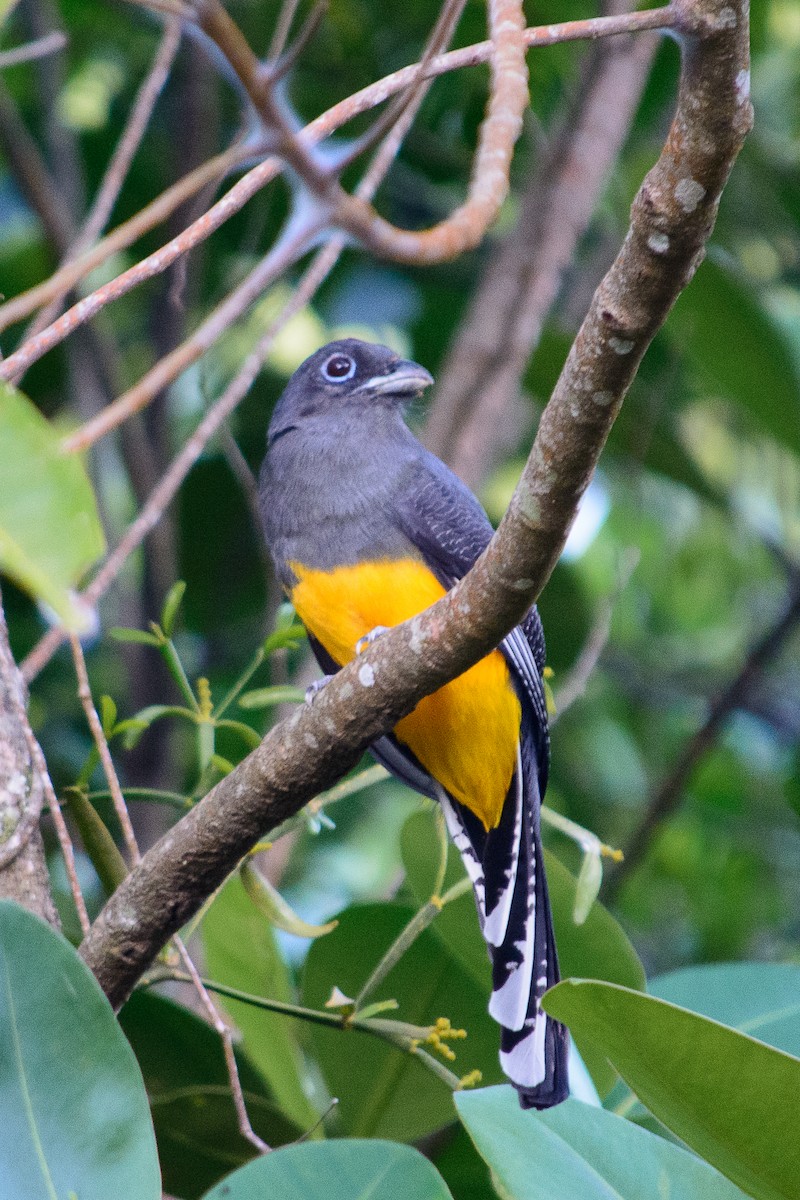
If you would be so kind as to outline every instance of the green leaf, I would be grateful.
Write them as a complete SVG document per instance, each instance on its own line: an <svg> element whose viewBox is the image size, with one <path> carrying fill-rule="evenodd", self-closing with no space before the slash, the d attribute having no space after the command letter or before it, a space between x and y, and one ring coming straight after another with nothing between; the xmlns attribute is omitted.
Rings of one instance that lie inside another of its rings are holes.
<svg viewBox="0 0 800 1200"><path fill-rule="evenodd" d="M214 720L214 727L217 729L226 729L237 734L247 745L251 750L256 748L261 742L262 738L251 726L239 721L227 719Z"/></svg>
<svg viewBox="0 0 800 1200"><path fill-rule="evenodd" d="M689 967L656 977L648 982L648 991L653 995L672 1004L687 1008L757 1038L778 1049L800 1058L800 965L761 962L704 965Z"/></svg>
<svg viewBox="0 0 800 1200"><path fill-rule="evenodd" d="M112 1195L137 1200L160 1200L161 1190L155 1140L142 1079L134 1056L99 985L76 952L62 936L21 907L5 900L0 903L0 1186L3 1196L62 1200L72 1194L83 1200L108 1200Z"/></svg>
<svg viewBox="0 0 800 1200"><path fill-rule="evenodd" d="M305 628L300 623L294 623L283 628L277 629L266 638L263 644L264 655L268 656L282 648L293 649L307 637Z"/></svg>
<svg viewBox="0 0 800 1200"><path fill-rule="evenodd" d="M247 895L237 874L230 878L214 899L202 922L202 934L209 974L214 979L247 992L290 1003L296 999L269 924ZM256 1009L238 1001L221 999L242 1034L244 1047L251 1061L261 1073L287 1117L305 1130L316 1123L320 1114L306 1096L303 1084L305 1068L298 1040L298 1023L288 1018Z"/></svg>
<svg viewBox="0 0 800 1200"><path fill-rule="evenodd" d="M115 702L110 696L103 694L100 699L100 715L101 725L106 738L110 738L113 733L117 718L117 707Z"/></svg>
<svg viewBox="0 0 800 1200"><path fill-rule="evenodd" d="M342 1132L352 1136L388 1137L411 1142L452 1120L452 1104L447 1086L404 1050L365 1034L313 1025L310 1032L331 1094L338 1097L337 1119ZM478 1067L487 1081L498 1082L503 1078L498 1062L499 1028L486 1012L490 989L479 986L428 929L423 933L390 971L373 998L398 1000L397 1020L427 1027L441 1017L448 1017L454 1027L467 1029L467 1040L451 1043L458 1057L445 1065L459 1077ZM335 985L347 996L356 996L367 977L415 911L398 903L352 906L339 915L339 927L329 936L314 942L307 957L302 1002L312 1008L323 1008Z"/></svg>
<svg viewBox="0 0 800 1200"><path fill-rule="evenodd" d="M115 627L109 630L109 636L114 640L123 643L143 644L158 648L161 644L161 640L153 633L142 630L124 627Z"/></svg>
<svg viewBox="0 0 800 1200"><path fill-rule="evenodd" d="M665 329L689 360L704 390L735 401L747 409L767 433L796 451L800 448L800 424L786 418L796 409L800 387L796 365L785 336L761 304L757 295L720 255L706 260L676 304Z"/></svg>
<svg viewBox="0 0 800 1200"><path fill-rule="evenodd" d="M522 1112L513 1088L505 1086L455 1094L454 1098L460 1118L504 1193L518 1200L642 1200L668 1195L670 1200L743 1200L743 1193L715 1170L684 1149L602 1109L572 1099L543 1113Z"/></svg>
<svg viewBox="0 0 800 1200"><path fill-rule="evenodd" d="M267 1196L282 1200L452 1200L451 1193L434 1167L417 1150L390 1142L343 1140L301 1144L283 1148L240 1169L207 1194L205 1200L266 1200Z"/></svg>
<svg viewBox="0 0 800 1200"><path fill-rule="evenodd" d="M252 1159L258 1151L240 1134L221 1042L215 1031L204 1021L180 1005L149 992L137 992L131 997L120 1015L120 1022L137 1056L150 1099L165 1191L188 1200L193 1200L236 1167ZM272 1147L291 1141L304 1132L284 1117L266 1091L265 1084L240 1047L235 1048L240 1080L250 1121L257 1133Z"/></svg>
<svg viewBox="0 0 800 1200"><path fill-rule="evenodd" d="M105 543L97 512L93 490L80 459L61 452L59 434L25 396L0 381L0 568L25 590L48 605L68 628L78 633L93 628L93 616L72 590L88 567L103 553Z"/></svg>
<svg viewBox="0 0 800 1200"><path fill-rule="evenodd" d="M797 1137L796 1108L800 1087L800 1061L730 1028L650 996L605 983L569 979L550 991L544 999L544 1009L594 1041L634 1092L659 1121L757 1200L790 1200L797 1196L797 1181L800 1176L800 1141Z"/></svg>
<svg viewBox="0 0 800 1200"><path fill-rule="evenodd" d="M241 707L248 710L269 708L279 704L288 703L299 703L303 701L305 694L304 690L288 685L276 685L255 689L247 692L240 696L238 702Z"/></svg>
<svg viewBox="0 0 800 1200"><path fill-rule="evenodd" d="M331 921L321 925L314 925L304 921L298 916L280 893L255 867L251 862L245 862L240 871L240 876L244 887L249 897L255 906L273 926L300 937L312 939L328 934L336 928L337 922Z"/></svg>
<svg viewBox="0 0 800 1200"><path fill-rule="evenodd" d="M173 632L175 620L186 590L186 581L178 580L170 589L165 599L161 614L160 625L166 637L170 638Z"/></svg>
<svg viewBox="0 0 800 1200"><path fill-rule="evenodd" d="M633 947L619 924L599 902L592 904L583 923L576 926L573 916L577 892L576 880L555 856L545 850L545 862L562 976L574 975L596 977L637 989L645 986L644 971ZM466 895L446 906L431 927L433 935L444 942L450 952L488 996L491 985L491 973L485 946L479 929L472 895ZM421 904L430 899L439 854L433 810L412 814L402 830L402 852L409 885L416 900ZM578 1033L576 1043L599 1093L605 1096L613 1087L616 1077L603 1055ZM457 850L449 846L445 889L463 877L464 871Z"/></svg>

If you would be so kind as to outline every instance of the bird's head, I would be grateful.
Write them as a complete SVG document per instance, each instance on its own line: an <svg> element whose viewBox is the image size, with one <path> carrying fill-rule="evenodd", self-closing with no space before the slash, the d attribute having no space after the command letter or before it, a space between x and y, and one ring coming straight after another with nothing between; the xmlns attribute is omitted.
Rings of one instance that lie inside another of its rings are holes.
<svg viewBox="0 0 800 1200"><path fill-rule="evenodd" d="M346 410L363 412L378 405L401 408L434 382L430 373L415 362L403 359L388 347L351 338L331 342L306 359L291 377L275 409L269 430L268 441L270 446L284 434L315 418L337 415Z"/></svg>

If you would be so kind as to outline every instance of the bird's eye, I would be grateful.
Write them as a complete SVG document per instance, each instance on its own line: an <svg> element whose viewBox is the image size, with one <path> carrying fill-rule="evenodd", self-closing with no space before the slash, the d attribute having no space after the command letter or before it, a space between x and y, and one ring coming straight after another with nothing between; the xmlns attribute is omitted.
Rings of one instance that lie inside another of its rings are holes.
<svg viewBox="0 0 800 1200"><path fill-rule="evenodd" d="M345 354L338 353L333 355L325 361L322 367L322 374L329 382L343 382L353 377L356 370L356 364L354 359Z"/></svg>

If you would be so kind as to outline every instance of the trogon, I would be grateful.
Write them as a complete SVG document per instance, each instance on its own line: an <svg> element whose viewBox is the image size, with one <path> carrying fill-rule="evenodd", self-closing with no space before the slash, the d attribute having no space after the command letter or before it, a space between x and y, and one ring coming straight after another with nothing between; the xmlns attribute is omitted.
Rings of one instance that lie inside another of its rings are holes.
<svg viewBox="0 0 800 1200"><path fill-rule="evenodd" d="M321 348L296 370L274 410L260 482L260 502L265 533L279 579L305 627L320 666L330 675L353 658L366 636L414 616L435 602L473 565L493 534L486 514L466 486L410 432L403 418L408 402L434 381L426 370L382 346L345 338ZM559 977L540 837L540 807L549 765L549 743L543 683L544 641L539 616L534 607L497 649L425 700L371 747L373 755L401 780L439 803L472 883L482 932L492 961L493 988L488 1010L501 1027L500 1063L525 1107L545 1108L563 1100L567 1094L567 1031L540 1009L541 996Z"/></svg>

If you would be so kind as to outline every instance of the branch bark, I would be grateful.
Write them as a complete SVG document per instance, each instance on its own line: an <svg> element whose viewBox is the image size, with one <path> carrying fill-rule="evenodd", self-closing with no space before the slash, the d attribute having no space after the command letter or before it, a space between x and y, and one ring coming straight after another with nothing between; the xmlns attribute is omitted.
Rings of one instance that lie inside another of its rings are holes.
<svg viewBox="0 0 800 1200"><path fill-rule="evenodd" d="M665 148L634 201L628 235L615 263L600 285L545 412L526 469L499 530L473 570L432 609L384 634L319 693L313 704L299 708L152 849L111 898L84 941L82 952L113 1004L120 1005L164 942L185 923L255 841L350 767L369 743L410 711L420 699L475 663L522 618L549 576L629 384L647 346L700 261L714 223L721 191L753 119L747 87L749 62L746 0L678 0L675 9L682 34L683 58L677 109Z"/></svg>
<svg viewBox="0 0 800 1200"><path fill-rule="evenodd" d="M24 683L11 653L5 619L0 602L0 898L14 900L56 927L59 921L52 897L39 822L44 800L44 787L32 749L33 735L26 716L27 695Z"/></svg>

